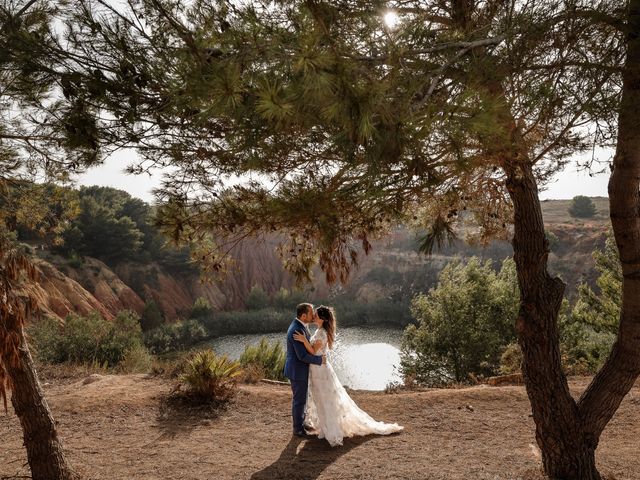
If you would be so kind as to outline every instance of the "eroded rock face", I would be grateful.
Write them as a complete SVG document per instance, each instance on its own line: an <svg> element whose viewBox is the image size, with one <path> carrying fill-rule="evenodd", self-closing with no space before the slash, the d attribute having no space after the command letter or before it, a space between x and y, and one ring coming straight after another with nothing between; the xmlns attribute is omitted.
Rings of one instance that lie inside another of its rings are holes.
<svg viewBox="0 0 640 480"><path fill-rule="evenodd" d="M71 278L77 281L82 287L93 295L97 301L101 303L106 310L113 314L125 309L132 310L141 315L144 308L145 302L139 295L105 264L99 260L86 256L82 267L77 269L73 268L65 268L66 274Z"/></svg>
<svg viewBox="0 0 640 480"><path fill-rule="evenodd" d="M38 284L27 286L28 291L37 301L41 312L45 315L60 319L64 319L69 313L87 314L96 310L105 318L112 319L117 310L113 311L108 308L77 281L63 273L52 264L41 259L34 260L40 278Z"/></svg>
<svg viewBox="0 0 640 480"><path fill-rule="evenodd" d="M201 284L198 275L185 276L173 275L156 264L121 264L114 270L99 260L89 257L84 257L82 266L77 268L71 266L63 259L53 258L51 262L38 258L34 260L39 272L39 283L29 287L29 292L37 299L42 314L63 320L70 312L84 315L94 311L99 312L104 318L111 319L121 310L131 310L141 315L144 310L146 300L154 300L164 313L167 320L172 321L187 315L198 297L205 297L214 308L224 308L227 302L227 297L216 284Z"/></svg>

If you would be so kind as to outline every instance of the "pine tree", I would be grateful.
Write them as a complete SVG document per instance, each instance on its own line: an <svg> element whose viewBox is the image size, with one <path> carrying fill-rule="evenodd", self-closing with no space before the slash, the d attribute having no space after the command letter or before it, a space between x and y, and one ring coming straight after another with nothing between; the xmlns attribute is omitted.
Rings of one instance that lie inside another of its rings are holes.
<svg viewBox="0 0 640 480"><path fill-rule="evenodd" d="M625 388L614 394L606 386L626 368L619 354L578 403L572 398L560 361L557 320L565 285L547 272L548 244L538 197L538 186L561 168L570 154L587 149L592 141L582 126L597 121L602 143L615 136L621 63L625 52L626 6L612 1L570 3L498 1L403 2L397 6L402 28L392 29L381 25L382 2L338 1L287 1L265 7L255 2L241 5L202 0L185 5L164 0L142 0L125 13L100 0L85 0L69 15L74 65L62 80L72 120L104 109L111 115L83 123L88 127L71 137L74 146L89 148L98 142L138 146L144 161L131 171L142 171L154 165L173 165L178 173L160 189L159 223L175 240L196 244L196 256L212 271L222 270L228 250L248 236L277 230L288 236L281 249L287 268L303 280L317 262L329 281L346 280L361 250L370 251L370 239L399 221L422 221L430 227L424 245L426 251L452 236L455 224L473 215L481 225L480 240L507 235L507 224L514 219L513 247L522 303L516 325L523 356L523 369L545 471L553 478L599 479L594 457L598 437L637 373L634 365L625 379ZM621 194L632 190L614 170L613 184L620 187L619 212L638 201ZM619 246L625 241L619 233L634 228L631 213L613 224ZM230 175L246 176L252 180L227 188L222 181ZM629 245L620 249L623 265L635 258Z"/></svg>
<svg viewBox="0 0 640 480"><path fill-rule="evenodd" d="M597 212L595 205L590 198L585 196L580 195L574 197L570 206L568 210L569 214L573 217L580 218L590 218L594 216Z"/></svg>

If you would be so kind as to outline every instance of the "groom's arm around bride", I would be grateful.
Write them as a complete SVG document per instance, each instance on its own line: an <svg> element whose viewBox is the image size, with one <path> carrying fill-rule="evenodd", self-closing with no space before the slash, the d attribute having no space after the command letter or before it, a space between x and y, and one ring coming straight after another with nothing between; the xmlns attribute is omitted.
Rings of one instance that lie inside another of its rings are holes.
<svg viewBox="0 0 640 480"><path fill-rule="evenodd" d="M309 368L310 364L322 365L325 361L323 356L319 356L308 353L303 343L295 341L294 336L294 332L301 332L308 338L310 337L306 328L306 324L311 322L314 314L312 305L308 304L302 304L297 307L297 318L293 320L287 332L287 349L284 370L284 376L290 379L293 397L292 400L292 408L293 426L294 434L299 435L304 434L303 421L308 388Z"/></svg>

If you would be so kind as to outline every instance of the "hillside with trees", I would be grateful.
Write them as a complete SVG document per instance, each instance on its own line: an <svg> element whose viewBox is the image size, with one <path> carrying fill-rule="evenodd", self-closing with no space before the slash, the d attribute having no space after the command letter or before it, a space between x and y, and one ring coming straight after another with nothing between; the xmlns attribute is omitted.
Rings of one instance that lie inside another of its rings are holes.
<svg viewBox="0 0 640 480"><path fill-rule="evenodd" d="M84 187L78 190L64 190L65 202L75 210L58 240L38 236L34 229L17 221L18 238L30 247L41 275L41 286L36 292L45 313L63 319L69 313L87 314L95 309L107 318L114 318L120 310L131 309L146 318L154 309L162 324L188 317L196 301L202 297L217 311L252 310L279 306L278 292L297 290L294 277L284 269L276 250L278 236L247 240L233 251L234 264L227 276L201 283L199 270L187 247L175 248L154 224L155 211L152 206L120 190L104 187ZM475 257L493 261L495 268L512 253L510 243L493 240L486 245L464 243L464 236L473 232L473 224L460 232L461 238L427 256L419 253L421 231L399 225L380 239L373 242L370 255L363 255L348 284L328 288L318 271L310 285L303 285L297 300L308 298L342 304L367 304L384 311L384 304L395 306L386 322L406 326L410 317L408 308L412 298L434 286L441 269L452 260ZM551 247L550 265L567 282L569 296L573 297L582 282L594 287L596 277L592 252L603 246L608 223L606 198L594 198L600 212L587 221L569 216L564 199L543 201Z"/></svg>

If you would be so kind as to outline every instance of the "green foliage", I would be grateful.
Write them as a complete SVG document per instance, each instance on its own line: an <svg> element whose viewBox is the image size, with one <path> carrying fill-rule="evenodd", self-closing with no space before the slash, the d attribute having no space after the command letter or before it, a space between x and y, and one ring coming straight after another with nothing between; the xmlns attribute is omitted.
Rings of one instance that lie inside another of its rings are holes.
<svg viewBox="0 0 640 480"><path fill-rule="evenodd" d="M412 320L409 301L402 299L383 298L370 302L356 302L349 298L339 297L332 301L326 302L334 306L337 314L338 321L341 326L384 325L394 325L402 327L406 327Z"/></svg>
<svg viewBox="0 0 640 480"><path fill-rule="evenodd" d="M158 328L164 324L164 314L160 308L154 300L147 300L140 320L141 327L143 331L148 331L153 329Z"/></svg>
<svg viewBox="0 0 640 480"><path fill-rule="evenodd" d="M126 373L147 373L151 371L153 364L153 358L146 347L140 343L134 345L127 350L118 366L119 371Z"/></svg>
<svg viewBox="0 0 640 480"><path fill-rule="evenodd" d="M258 334L285 331L295 315L294 306L280 309L270 307L256 310L215 311L211 315L197 318L199 322L205 327L208 337L215 337L227 335L251 333ZM369 303L354 302L350 297L340 296L316 302L317 304L324 303L334 306L339 324L344 327L351 326L374 325L396 325L404 327L411 322L411 317L408 302L400 301L394 301L385 298Z"/></svg>
<svg viewBox="0 0 640 480"><path fill-rule="evenodd" d="M554 251L558 245L559 245L560 241L557 235L551 231L545 231L545 234L549 245L549 249L550 251Z"/></svg>
<svg viewBox="0 0 640 480"><path fill-rule="evenodd" d="M622 297L622 271L617 248L613 235L609 233L606 240L604 250L596 250L593 254L596 269L599 273L596 283L599 293L594 292L587 284L580 285L578 289L578 297L571 314L573 321L582 323L590 326L596 331L616 333L618 328Z"/></svg>
<svg viewBox="0 0 640 480"><path fill-rule="evenodd" d="M57 249L66 254L73 252L98 258L108 263L112 263L135 258L143 244L142 240L143 235L131 218L120 214L119 209L124 198L128 197L127 193L104 187L86 187L80 190L80 212L64 234L64 244Z"/></svg>
<svg viewBox="0 0 640 480"><path fill-rule="evenodd" d="M522 351L517 343L510 343L505 347L500 359L500 364L499 373L502 375L507 375L521 372L522 368Z"/></svg>
<svg viewBox="0 0 640 480"><path fill-rule="evenodd" d="M249 310L258 310L266 308L269 306L270 302L269 296L266 293L260 286L254 285L251 290L246 300L246 308Z"/></svg>
<svg viewBox="0 0 640 480"><path fill-rule="evenodd" d="M285 359L285 353L280 342L276 342L271 345L266 338L262 338L260 342L256 345L248 345L239 360L243 368L250 368L250 366L258 366L264 374L265 378L282 381L286 379L283 374Z"/></svg>
<svg viewBox="0 0 640 480"><path fill-rule="evenodd" d="M599 292L595 293L588 284L579 285L577 301L571 309L566 298L563 302L558 321L563 368L569 374L595 374L606 360L616 339L621 305L622 273L614 237L609 233L603 250L594 250L595 268L600 274L596 282ZM501 373L509 373L518 371L521 360L521 351L515 343L505 349L501 362Z"/></svg>
<svg viewBox="0 0 640 480"><path fill-rule="evenodd" d="M304 291L297 289L289 290L283 287L282 287L274 294L273 301L273 307L277 309L293 311L298 304L305 302L308 296Z"/></svg>
<svg viewBox="0 0 640 480"><path fill-rule="evenodd" d="M151 352L155 354L161 354L178 350L183 350L208 338L207 332L204 326L196 320L191 319L170 324L165 324L158 328L148 331L144 333L144 343Z"/></svg>
<svg viewBox="0 0 640 480"><path fill-rule="evenodd" d="M622 272L617 248L613 236L610 232L606 240L604 250L596 250L593 254L596 269L599 273L596 283L599 293L594 292L587 284L580 285L578 289L578 298L571 312L561 315L559 321L561 340L566 365L568 370L578 373L596 373L609 355L617 334L622 300Z"/></svg>
<svg viewBox="0 0 640 480"><path fill-rule="evenodd" d="M221 403L230 399L236 393L236 379L241 373L241 368L239 363L231 361L225 356L216 356L212 349L194 353L187 361L184 372L180 378L188 386L188 393L195 399L204 403Z"/></svg>
<svg viewBox="0 0 640 480"><path fill-rule="evenodd" d="M56 251L68 257L92 256L111 264L129 260L144 262L156 261L174 273L197 273L197 268L192 262L190 249L186 247L175 248L168 245L166 239L155 225L155 209L144 201L130 196L127 192L109 187L92 186L74 190L67 188L61 189L69 198L76 198L75 203L70 201L65 204L68 211L74 206L72 221L66 222L64 231L60 235L61 240L53 245Z"/></svg>
<svg viewBox="0 0 640 480"><path fill-rule="evenodd" d="M207 299L203 297L198 297L195 301L190 313L190 318L195 318L195 319L208 317L212 315L213 311L212 307Z"/></svg>
<svg viewBox="0 0 640 480"><path fill-rule="evenodd" d="M483 264L475 256L467 262L456 261L447 265L440 274L438 284L425 295L420 293L413 301L411 310L419 325L410 325L405 331L401 359L401 370L404 376L414 377L419 383L430 385L440 385L452 382L466 382L471 374L476 376L496 374L504 347L516 338L513 326L518 311L519 301L514 262L510 259L504 260L498 274L493 270L489 261Z"/></svg>
<svg viewBox="0 0 640 480"><path fill-rule="evenodd" d="M19 240L23 241L27 240L36 241L51 246L59 245L63 240L62 234L70 221L74 219L79 212L78 192L49 183L37 183L22 181L16 181L5 187L0 195L0 220L8 229L17 231Z"/></svg>
<svg viewBox="0 0 640 480"><path fill-rule="evenodd" d="M64 326L56 319L49 317L45 317L37 321L33 322L27 326L27 333L34 356L43 363L60 363L64 360L65 356L61 349L61 339Z"/></svg>
<svg viewBox="0 0 640 480"><path fill-rule="evenodd" d="M579 195L572 198L572 202L568 210L569 214L573 217L580 218L591 218L598 212L594 203L590 198L586 196Z"/></svg>
<svg viewBox="0 0 640 480"><path fill-rule="evenodd" d="M215 312L211 317L198 319L205 328L209 337L247 333L268 333L286 330L296 313L289 310L278 310L271 308L257 310L250 310L228 311Z"/></svg>
<svg viewBox="0 0 640 480"><path fill-rule="evenodd" d="M127 356L140 355L141 341L141 333L138 316L134 313L129 311L121 311L112 322L104 319L96 312L86 316L70 315L65 319L64 325L60 325L54 320L49 318L33 324L29 329L29 334L35 349L37 358L42 361L48 363L72 362L105 365L112 367L118 366Z"/></svg>
<svg viewBox="0 0 640 480"><path fill-rule="evenodd" d="M288 269L303 280L319 261L329 281L345 280L358 259L357 239L367 252L370 238L423 205L431 228L424 247L450 237L459 212L466 208L481 221L483 238L504 233L511 213L502 181L505 149L512 147L508 118L518 119L522 153L541 166L540 155L551 160L535 171L543 181L562 165L561 159L587 147L588 133L574 127L593 118L610 120L616 109L596 106L615 104L618 66L622 37L591 18L616 4L610 0L598 3L593 16L574 15L564 2L518 2L496 5L486 15L484 2L467 2L453 9L419 2L403 18L401 30L391 32L381 28L380 5L352 2L247 2L230 9L223 3L203 9L201 2L149 1L127 3L122 14L134 21L121 23L102 2L69 12L69 49L82 51L84 44L91 44L96 56L76 55L65 96L73 104L97 105L122 123L104 132L130 144L143 143L141 154L149 163L176 166L178 173L161 187L160 224L176 241L201 243L208 271L221 272L228 247L244 235L278 230L291 241L283 246ZM259 180L225 188L218 174L255 174L255 178L281 177L282 172L296 172L269 186ZM607 64L601 69L584 60L583 47ZM211 241L209 232L216 231L216 242Z"/></svg>
<svg viewBox="0 0 640 480"><path fill-rule="evenodd" d="M570 316L560 317L559 323L560 331L561 350L563 354L563 363L566 371L570 374L594 374L599 370L606 360L616 339L616 334L608 331L598 331L590 325L577 321Z"/></svg>

